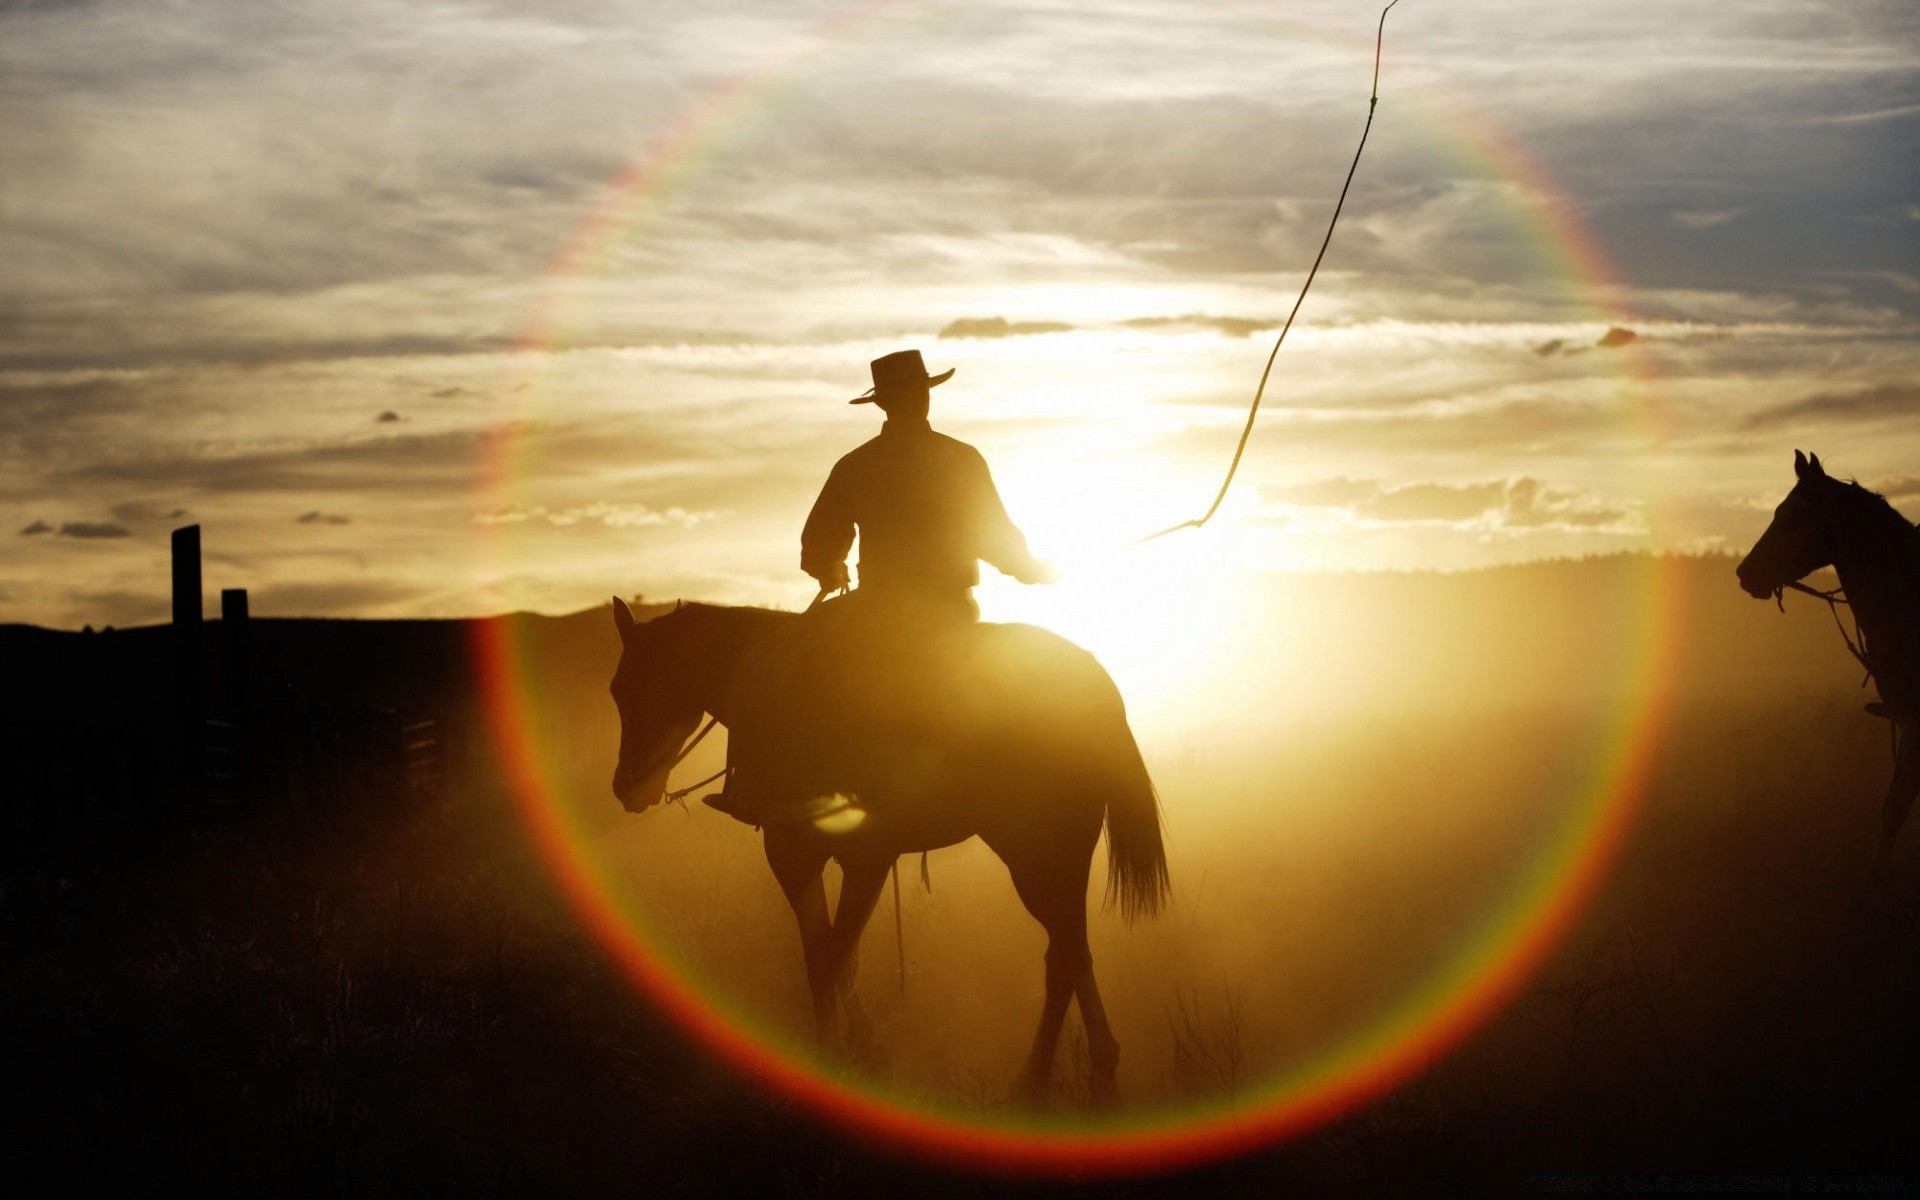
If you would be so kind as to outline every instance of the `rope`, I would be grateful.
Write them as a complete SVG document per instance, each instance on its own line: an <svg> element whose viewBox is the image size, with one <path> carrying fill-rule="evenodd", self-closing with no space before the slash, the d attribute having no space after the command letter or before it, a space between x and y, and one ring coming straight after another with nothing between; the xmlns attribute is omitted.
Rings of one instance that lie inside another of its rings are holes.
<svg viewBox="0 0 1920 1200"><path fill-rule="evenodd" d="M722 767L721 769L693 784L668 792L663 799L669 803L682 803L687 796L718 779L728 774L730 767Z"/></svg>
<svg viewBox="0 0 1920 1200"><path fill-rule="evenodd" d="M1866 638L1857 614L1841 587L1825 591L1796 582L1789 582L1774 590L1774 597L1779 608L1784 613L1783 590L1790 589L1810 595L1827 603L1838 630L1849 651L1862 667L1864 674L1859 686L1863 688L1874 678L1873 668L1867 656ZM1867 707L1868 712L1885 718L1889 721L1890 753L1898 766L1901 724L1896 713L1882 704L1870 703ZM1848 606L1854 617L1854 633L1850 635L1839 617L1838 606Z"/></svg>
<svg viewBox="0 0 1920 1200"><path fill-rule="evenodd" d="M1378 102L1378 88L1386 15L1400 0L1393 0L1381 11L1376 36L1376 54L1366 122L1322 242L1300 291L1269 354L1226 475L1215 497L1203 515L1138 539L1132 544L1139 545L1183 529L1201 527L1208 523L1221 506L1235 477L1251 435L1264 393L1277 355L1298 314L1324 260L1370 132Z"/></svg>
<svg viewBox="0 0 1920 1200"><path fill-rule="evenodd" d="M1873 668L1867 656L1864 631L1860 628L1857 613L1854 614L1855 629L1853 635L1849 634L1839 616L1838 606L1852 607L1841 588L1826 590L1816 589L1796 581L1784 584L1774 592L1777 605L1784 612L1783 589L1792 589L1825 601L1829 607L1837 628L1849 651L1866 672L1859 686L1864 687L1873 677Z"/></svg>
<svg viewBox="0 0 1920 1200"><path fill-rule="evenodd" d="M903 920L901 904L901 888L898 871L898 858L896 857L891 866L893 897L896 919L896 947L899 977L900 995L905 996L907 984L907 971L904 952Z"/></svg>

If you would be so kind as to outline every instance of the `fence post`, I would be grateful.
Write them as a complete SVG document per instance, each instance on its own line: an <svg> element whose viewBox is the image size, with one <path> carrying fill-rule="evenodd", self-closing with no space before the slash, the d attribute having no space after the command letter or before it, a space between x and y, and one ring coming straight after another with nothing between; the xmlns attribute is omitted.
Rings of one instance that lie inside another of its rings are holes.
<svg viewBox="0 0 1920 1200"><path fill-rule="evenodd" d="M172 658L177 752L179 756L179 783L184 796L198 792L201 781L205 707L204 662L202 647L203 613L200 528L197 524L173 530L171 537L172 565Z"/></svg>
<svg viewBox="0 0 1920 1200"><path fill-rule="evenodd" d="M221 591L221 627L224 688L228 719L244 725L250 708L251 690L250 631L248 594L245 588L228 588Z"/></svg>

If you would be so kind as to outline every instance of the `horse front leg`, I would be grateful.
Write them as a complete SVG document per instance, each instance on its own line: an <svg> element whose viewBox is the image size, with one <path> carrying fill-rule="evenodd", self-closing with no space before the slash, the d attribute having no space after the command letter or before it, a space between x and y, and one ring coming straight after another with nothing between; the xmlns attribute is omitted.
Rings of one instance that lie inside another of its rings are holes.
<svg viewBox="0 0 1920 1200"><path fill-rule="evenodd" d="M822 1046L832 1046L837 1032L837 1015L835 993L836 951L833 927L828 908L823 877L827 856L825 850L790 832L769 825L764 838L766 857L797 919L816 1026L816 1037Z"/></svg>
<svg viewBox="0 0 1920 1200"><path fill-rule="evenodd" d="M832 935L833 960L832 977L836 992L847 1015L849 1048L856 1051L864 1048L872 1033L872 1023L858 997L855 987L859 943L883 889L891 863L858 861L846 865L838 906L833 918Z"/></svg>
<svg viewBox="0 0 1920 1200"><path fill-rule="evenodd" d="M1898 835L1920 789L1920 737L1920 719L1908 718L1897 725L1897 748L1894 773L1883 802L1881 857L1883 861L1891 856Z"/></svg>

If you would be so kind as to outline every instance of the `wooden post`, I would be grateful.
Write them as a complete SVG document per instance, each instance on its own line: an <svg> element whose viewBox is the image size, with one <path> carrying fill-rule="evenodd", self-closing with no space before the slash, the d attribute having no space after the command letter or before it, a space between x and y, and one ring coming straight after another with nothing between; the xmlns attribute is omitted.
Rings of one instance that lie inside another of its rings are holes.
<svg viewBox="0 0 1920 1200"><path fill-rule="evenodd" d="M197 795L201 784L205 707L204 666L202 644L203 623L200 526L192 525L172 531L172 659L180 789L183 796Z"/></svg>
<svg viewBox="0 0 1920 1200"><path fill-rule="evenodd" d="M248 594L245 588L228 588L221 591L221 633L224 688L228 720L245 725L250 705L251 691L250 632Z"/></svg>

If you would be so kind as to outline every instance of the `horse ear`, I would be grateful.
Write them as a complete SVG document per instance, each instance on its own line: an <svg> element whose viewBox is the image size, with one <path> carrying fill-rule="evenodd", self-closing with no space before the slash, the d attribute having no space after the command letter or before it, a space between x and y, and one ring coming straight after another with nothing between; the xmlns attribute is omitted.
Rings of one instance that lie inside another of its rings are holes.
<svg viewBox="0 0 1920 1200"><path fill-rule="evenodd" d="M1809 468L1812 474L1819 476L1824 476L1825 471L1816 453L1809 456Z"/></svg>
<svg viewBox="0 0 1920 1200"><path fill-rule="evenodd" d="M621 597L615 596L612 601L614 622L618 631L623 639L629 635L635 626L635 621L631 609Z"/></svg>
<svg viewBox="0 0 1920 1200"><path fill-rule="evenodd" d="M1796 477L1804 478L1807 472L1808 463L1806 457L1800 450L1796 449L1794 453L1794 464Z"/></svg>

